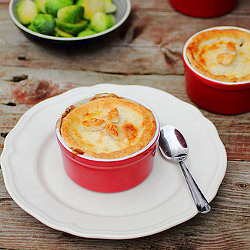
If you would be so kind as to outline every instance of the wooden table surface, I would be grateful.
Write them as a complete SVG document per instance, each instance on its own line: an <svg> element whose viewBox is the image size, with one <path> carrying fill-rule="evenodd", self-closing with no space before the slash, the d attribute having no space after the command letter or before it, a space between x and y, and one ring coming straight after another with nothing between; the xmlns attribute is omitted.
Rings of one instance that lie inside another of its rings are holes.
<svg viewBox="0 0 250 250"><path fill-rule="evenodd" d="M72 48L58 47L31 40L18 30L11 20L8 13L9 0L0 0L0 126L1 130L0 145L0 152L2 152L6 135L15 125L21 116L35 104L45 99L79 86L92 86L99 83L110 83L124 85L141 85L153 87L165 91L182 100L195 106L187 95L185 88L184 70L181 56L183 45L189 37L200 30L214 26L226 25L237 26L250 29L250 0L240 0L237 8L230 13L221 17L204 19L185 16L175 11L166 0L132 0L132 12L127 22L112 39L102 42L102 46L84 46ZM226 175L216 196L211 203L212 211L205 215L199 214L186 222L164 231L156 234L136 239L118 240L106 240L82 238L49 228L25 212L12 200L5 187L1 167L0 168L0 249L250 249L250 113L235 115L219 115L200 109L204 116L213 122L226 149L228 159Z"/></svg>

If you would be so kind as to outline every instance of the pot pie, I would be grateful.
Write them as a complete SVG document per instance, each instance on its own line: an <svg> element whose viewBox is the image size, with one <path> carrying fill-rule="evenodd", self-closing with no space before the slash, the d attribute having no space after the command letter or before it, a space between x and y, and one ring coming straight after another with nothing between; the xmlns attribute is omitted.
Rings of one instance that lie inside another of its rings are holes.
<svg viewBox="0 0 250 250"><path fill-rule="evenodd" d="M108 159L125 157L138 151L145 147L152 139L156 131L156 122L153 113L145 107L137 103L112 94L98 94L88 102L80 104L76 106L70 106L63 115L62 114L60 132L63 139L67 146L72 149L73 153L80 154L96 158Z"/></svg>
<svg viewBox="0 0 250 250"><path fill-rule="evenodd" d="M186 49L186 54L189 61L193 68L206 77L220 81L229 82L241 82L250 80L250 34L244 31L236 29L220 29L216 30L211 30L200 33L193 38Z"/></svg>

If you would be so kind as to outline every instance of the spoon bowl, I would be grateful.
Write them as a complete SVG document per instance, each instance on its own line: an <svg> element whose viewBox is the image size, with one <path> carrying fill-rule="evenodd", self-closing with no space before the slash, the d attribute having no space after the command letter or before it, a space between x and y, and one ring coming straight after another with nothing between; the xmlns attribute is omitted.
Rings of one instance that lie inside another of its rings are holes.
<svg viewBox="0 0 250 250"><path fill-rule="evenodd" d="M162 154L166 159L171 161L178 162L183 161L187 157L189 149L185 140L185 139L181 133L175 128L173 126L167 125L162 128L160 132L160 147L159 147Z"/></svg>
<svg viewBox="0 0 250 250"><path fill-rule="evenodd" d="M175 127L170 125L165 125L160 131L159 144L159 148L161 153L166 159L170 161L179 163L186 180L191 193L197 208L200 213L205 213L210 212L211 208L206 199L199 188L183 161L187 158L189 150L185 139L181 132Z"/></svg>

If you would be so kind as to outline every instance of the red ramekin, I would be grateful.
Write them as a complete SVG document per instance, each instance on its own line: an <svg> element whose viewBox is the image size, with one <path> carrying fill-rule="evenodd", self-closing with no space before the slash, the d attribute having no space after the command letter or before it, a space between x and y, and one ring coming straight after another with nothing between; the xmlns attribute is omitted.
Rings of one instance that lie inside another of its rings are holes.
<svg viewBox="0 0 250 250"><path fill-rule="evenodd" d="M110 193L124 191L132 188L138 185L146 179L150 173L153 167L155 154L159 136L160 126L158 118L155 112L146 104L141 101L134 98L122 95L117 95L119 96L138 103L149 109L153 113L156 123L156 130L153 138L145 148L126 157L114 159L103 159L93 158L82 155L75 155L72 151L64 142L60 133L61 118L58 119L56 127L56 135L61 151L64 168L68 176L77 184L87 189L98 192ZM77 101L73 106L77 106ZM92 98L90 97L85 99L88 100Z"/></svg>
<svg viewBox="0 0 250 250"><path fill-rule="evenodd" d="M195 17L201 17L203 18L220 16L225 14L228 13L235 8L239 0L188 0L169 0L170 4L174 8L178 11L184 14Z"/></svg>
<svg viewBox="0 0 250 250"><path fill-rule="evenodd" d="M250 111L250 81L233 83L218 81L204 76L194 69L191 65L188 59L186 54L186 50L189 44L194 37L200 33L205 32L210 30L225 29L235 29L242 30L246 32L250 33L250 31L246 29L236 27L226 26L221 26L219 27L214 27L207 29L201 31L195 34L188 40L184 46L183 51L183 59L185 70L185 75L186 89L187 93L193 102L199 106L204 109L215 113L224 114L228 114L230 115L244 113Z"/></svg>

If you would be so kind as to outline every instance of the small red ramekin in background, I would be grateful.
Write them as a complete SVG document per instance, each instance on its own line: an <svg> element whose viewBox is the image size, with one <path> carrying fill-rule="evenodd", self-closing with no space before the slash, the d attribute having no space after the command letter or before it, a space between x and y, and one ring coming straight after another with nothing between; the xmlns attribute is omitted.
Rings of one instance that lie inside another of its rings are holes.
<svg viewBox="0 0 250 250"><path fill-rule="evenodd" d="M194 37L202 32L219 29L238 29L250 33L250 31L246 29L236 27L226 26L222 26L218 27L213 27L199 32L193 35L185 44L183 50L183 59L185 70L185 75L186 89L187 93L193 102L199 106L204 109L215 113L224 114L238 114L248 112L250 111L250 81L242 82L224 82L211 79L203 75L193 68L189 61L187 57L186 51L189 44Z"/></svg>
<svg viewBox="0 0 250 250"><path fill-rule="evenodd" d="M174 8L178 11L184 14L195 17L200 17L204 18L220 16L230 12L231 11L235 8L238 2L238 0L169 0L170 4Z"/></svg>

